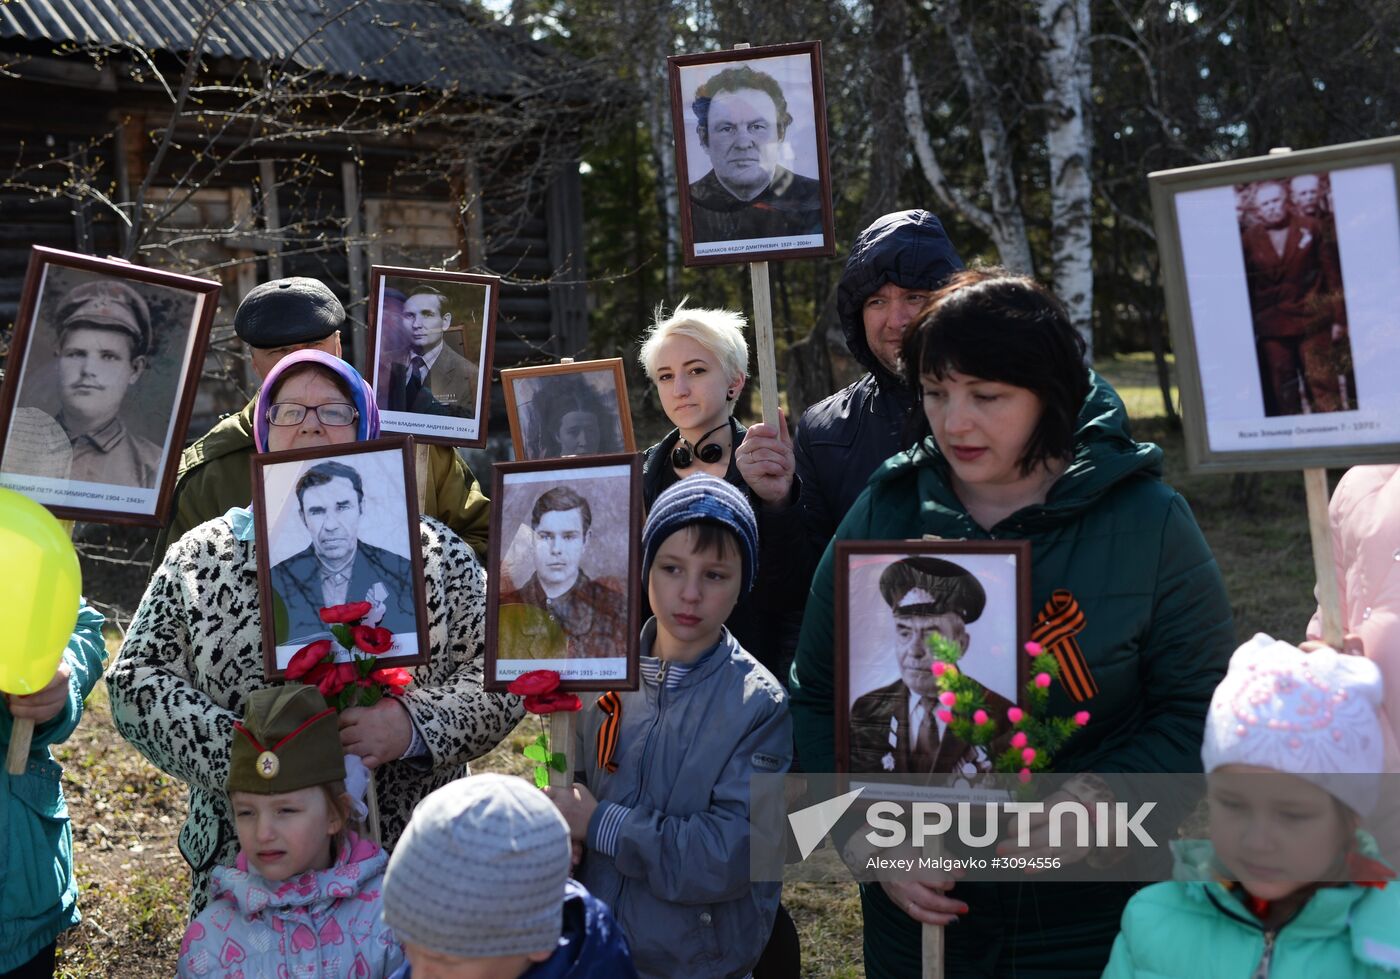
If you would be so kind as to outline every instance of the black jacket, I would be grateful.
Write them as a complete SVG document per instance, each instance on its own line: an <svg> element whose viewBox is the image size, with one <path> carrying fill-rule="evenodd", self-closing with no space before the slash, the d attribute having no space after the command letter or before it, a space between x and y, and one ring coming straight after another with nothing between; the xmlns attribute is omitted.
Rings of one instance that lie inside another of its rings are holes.
<svg viewBox="0 0 1400 979"><path fill-rule="evenodd" d="M879 362L866 342L862 312L865 299L889 282L907 289L935 289L963 265L936 215L921 209L886 214L861 233L854 243L838 286L838 312L850 354L870 372L849 386L807 409L801 418L794 444L800 493L798 501L807 538L803 571L807 580L839 524L878 466L891 456L914 444L921 431L907 420L916 404L915 395Z"/></svg>
<svg viewBox="0 0 1400 979"><path fill-rule="evenodd" d="M788 556L805 548L800 512L794 506L772 511L751 491L740 474L732 454L725 479L745 492L758 521L759 541L758 569L751 591L741 598L725 624L740 644L786 686L800 624L801 610L810 576L792 575ZM673 429L662 441L645 450L643 465L643 504L648 510L662 491L679 480L669 458L679 439L679 429ZM731 418L732 444L736 450L745 436L746 428ZM643 622L651 615L643 588Z"/></svg>

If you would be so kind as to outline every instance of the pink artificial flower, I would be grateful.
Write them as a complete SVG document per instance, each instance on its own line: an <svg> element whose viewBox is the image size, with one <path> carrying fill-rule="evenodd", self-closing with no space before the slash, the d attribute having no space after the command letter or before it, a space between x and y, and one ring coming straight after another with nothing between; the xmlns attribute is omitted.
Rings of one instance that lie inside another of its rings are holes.
<svg viewBox="0 0 1400 979"><path fill-rule="evenodd" d="M1028 742L1027 736L1024 732L1018 731L1013 735L1010 743L1013 748L1024 748Z"/></svg>
<svg viewBox="0 0 1400 979"><path fill-rule="evenodd" d="M949 664L941 660L935 660L931 667L932 674L936 677L941 677L947 671Z"/></svg>
<svg viewBox="0 0 1400 979"><path fill-rule="evenodd" d="M1034 762L1036 755L1035 748L1027 747L1021 752L1022 761L1028 765Z"/></svg>
<svg viewBox="0 0 1400 979"><path fill-rule="evenodd" d="M978 709L973 715L973 720L975 724L980 725L987 723L988 719L988 716L985 710Z"/></svg>
<svg viewBox="0 0 1400 979"><path fill-rule="evenodd" d="M1052 679L1049 673L1041 672L1034 677L1034 682L1038 687L1046 688L1051 684Z"/></svg>
<svg viewBox="0 0 1400 979"><path fill-rule="evenodd" d="M1025 714L1021 708L1014 706L1007 710L1007 716L1012 724L1019 724Z"/></svg>
<svg viewBox="0 0 1400 979"><path fill-rule="evenodd" d="M939 702L946 707L951 708L955 706L957 701L957 695L952 691L945 691L939 695Z"/></svg>
<svg viewBox="0 0 1400 979"><path fill-rule="evenodd" d="M946 724L952 722L953 716L951 712L945 709L940 709L935 712L937 718Z"/></svg>
<svg viewBox="0 0 1400 979"><path fill-rule="evenodd" d="M1087 711L1078 711L1073 717L1075 723L1080 726L1085 726L1089 722L1091 714Z"/></svg>
<svg viewBox="0 0 1400 979"><path fill-rule="evenodd" d="M1030 641L1025 644L1024 648L1027 654L1032 657L1040 655L1043 651L1043 647L1038 642Z"/></svg>
<svg viewBox="0 0 1400 979"><path fill-rule="evenodd" d="M1028 783L1031 778L1031 771L1027 768L1022 767L1018 774L1018 778L1021 783Z"/></svg>

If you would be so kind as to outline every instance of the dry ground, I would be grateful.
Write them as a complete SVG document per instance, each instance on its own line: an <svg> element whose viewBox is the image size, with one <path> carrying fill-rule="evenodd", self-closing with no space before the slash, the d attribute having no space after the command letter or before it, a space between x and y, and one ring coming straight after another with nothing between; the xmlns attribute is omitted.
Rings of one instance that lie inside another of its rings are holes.
<svg viewBox="0 0 1400 979"><path fill-rule="evenodd" d="M56 753L65 767L84 922L62 939L59 974L66 979L139 979L170 975L183 926L188 877L175 843L185 804L183 786L155 770L113 732L104 687L98 687L78 733ZM1189 476L1182 470L1181 438L1160 420L1161 401L1149 360L1131 356L1104 366L1136 416L1135 437L1159 441L1167 451L1167 479L1188 498L1222 567L1236 615L1236 633L1242 640L1257 631L1298 639L1312 608L1312 572L1300 474L1271 474L1250 482L1219 476ZM859 904L854 886L798 885L784 895L801 932L806 976L828 979L861 977ZM535 734L533 727L524 726L474 766L477 770L523 772L519 751Z"/></svg>

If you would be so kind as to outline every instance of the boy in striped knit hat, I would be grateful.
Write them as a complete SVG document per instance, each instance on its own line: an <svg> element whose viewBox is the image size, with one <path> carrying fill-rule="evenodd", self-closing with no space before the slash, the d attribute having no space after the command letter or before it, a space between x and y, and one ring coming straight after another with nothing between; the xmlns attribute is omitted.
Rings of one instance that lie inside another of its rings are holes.
<svg viewBox="0 0 1400 979"><path fill-rule="evenodd" d="M587 848L577 875L590 891L609 904L629 939L640 976L661 979L732 979L750 974L772 930L782 884L751 881L750 851L782 846L782 826L751 826L749 783L754 774L783 774L791 763L791 725L784 688L723 626L738 599L751 587L756 571L758 546L756 518L742 492L724 480L699 473L672 485L656 498L643 532L643 573L653 614L641 633L641 690L601 696L579 719L581 779L568 790L547 790L568 823L572 837Z"/></svg>

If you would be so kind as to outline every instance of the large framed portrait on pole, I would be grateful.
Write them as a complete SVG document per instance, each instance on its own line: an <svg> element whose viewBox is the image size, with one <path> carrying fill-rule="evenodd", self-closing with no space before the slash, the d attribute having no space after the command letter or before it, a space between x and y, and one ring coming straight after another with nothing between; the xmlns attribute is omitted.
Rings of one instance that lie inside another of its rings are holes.
<svg viewBox="0 0 1400 979"><path fill-rule="evenodd" d="M1400 363L1400 322L1395 315L1400 277L1400 138L1390 138L1153 173L1149 178L1167 294L1167 308L1177 362L1189 466L1196 470L1223 471L1332 467L1387 461L1400 457L1400 388L1393 380Z"/></svg>

